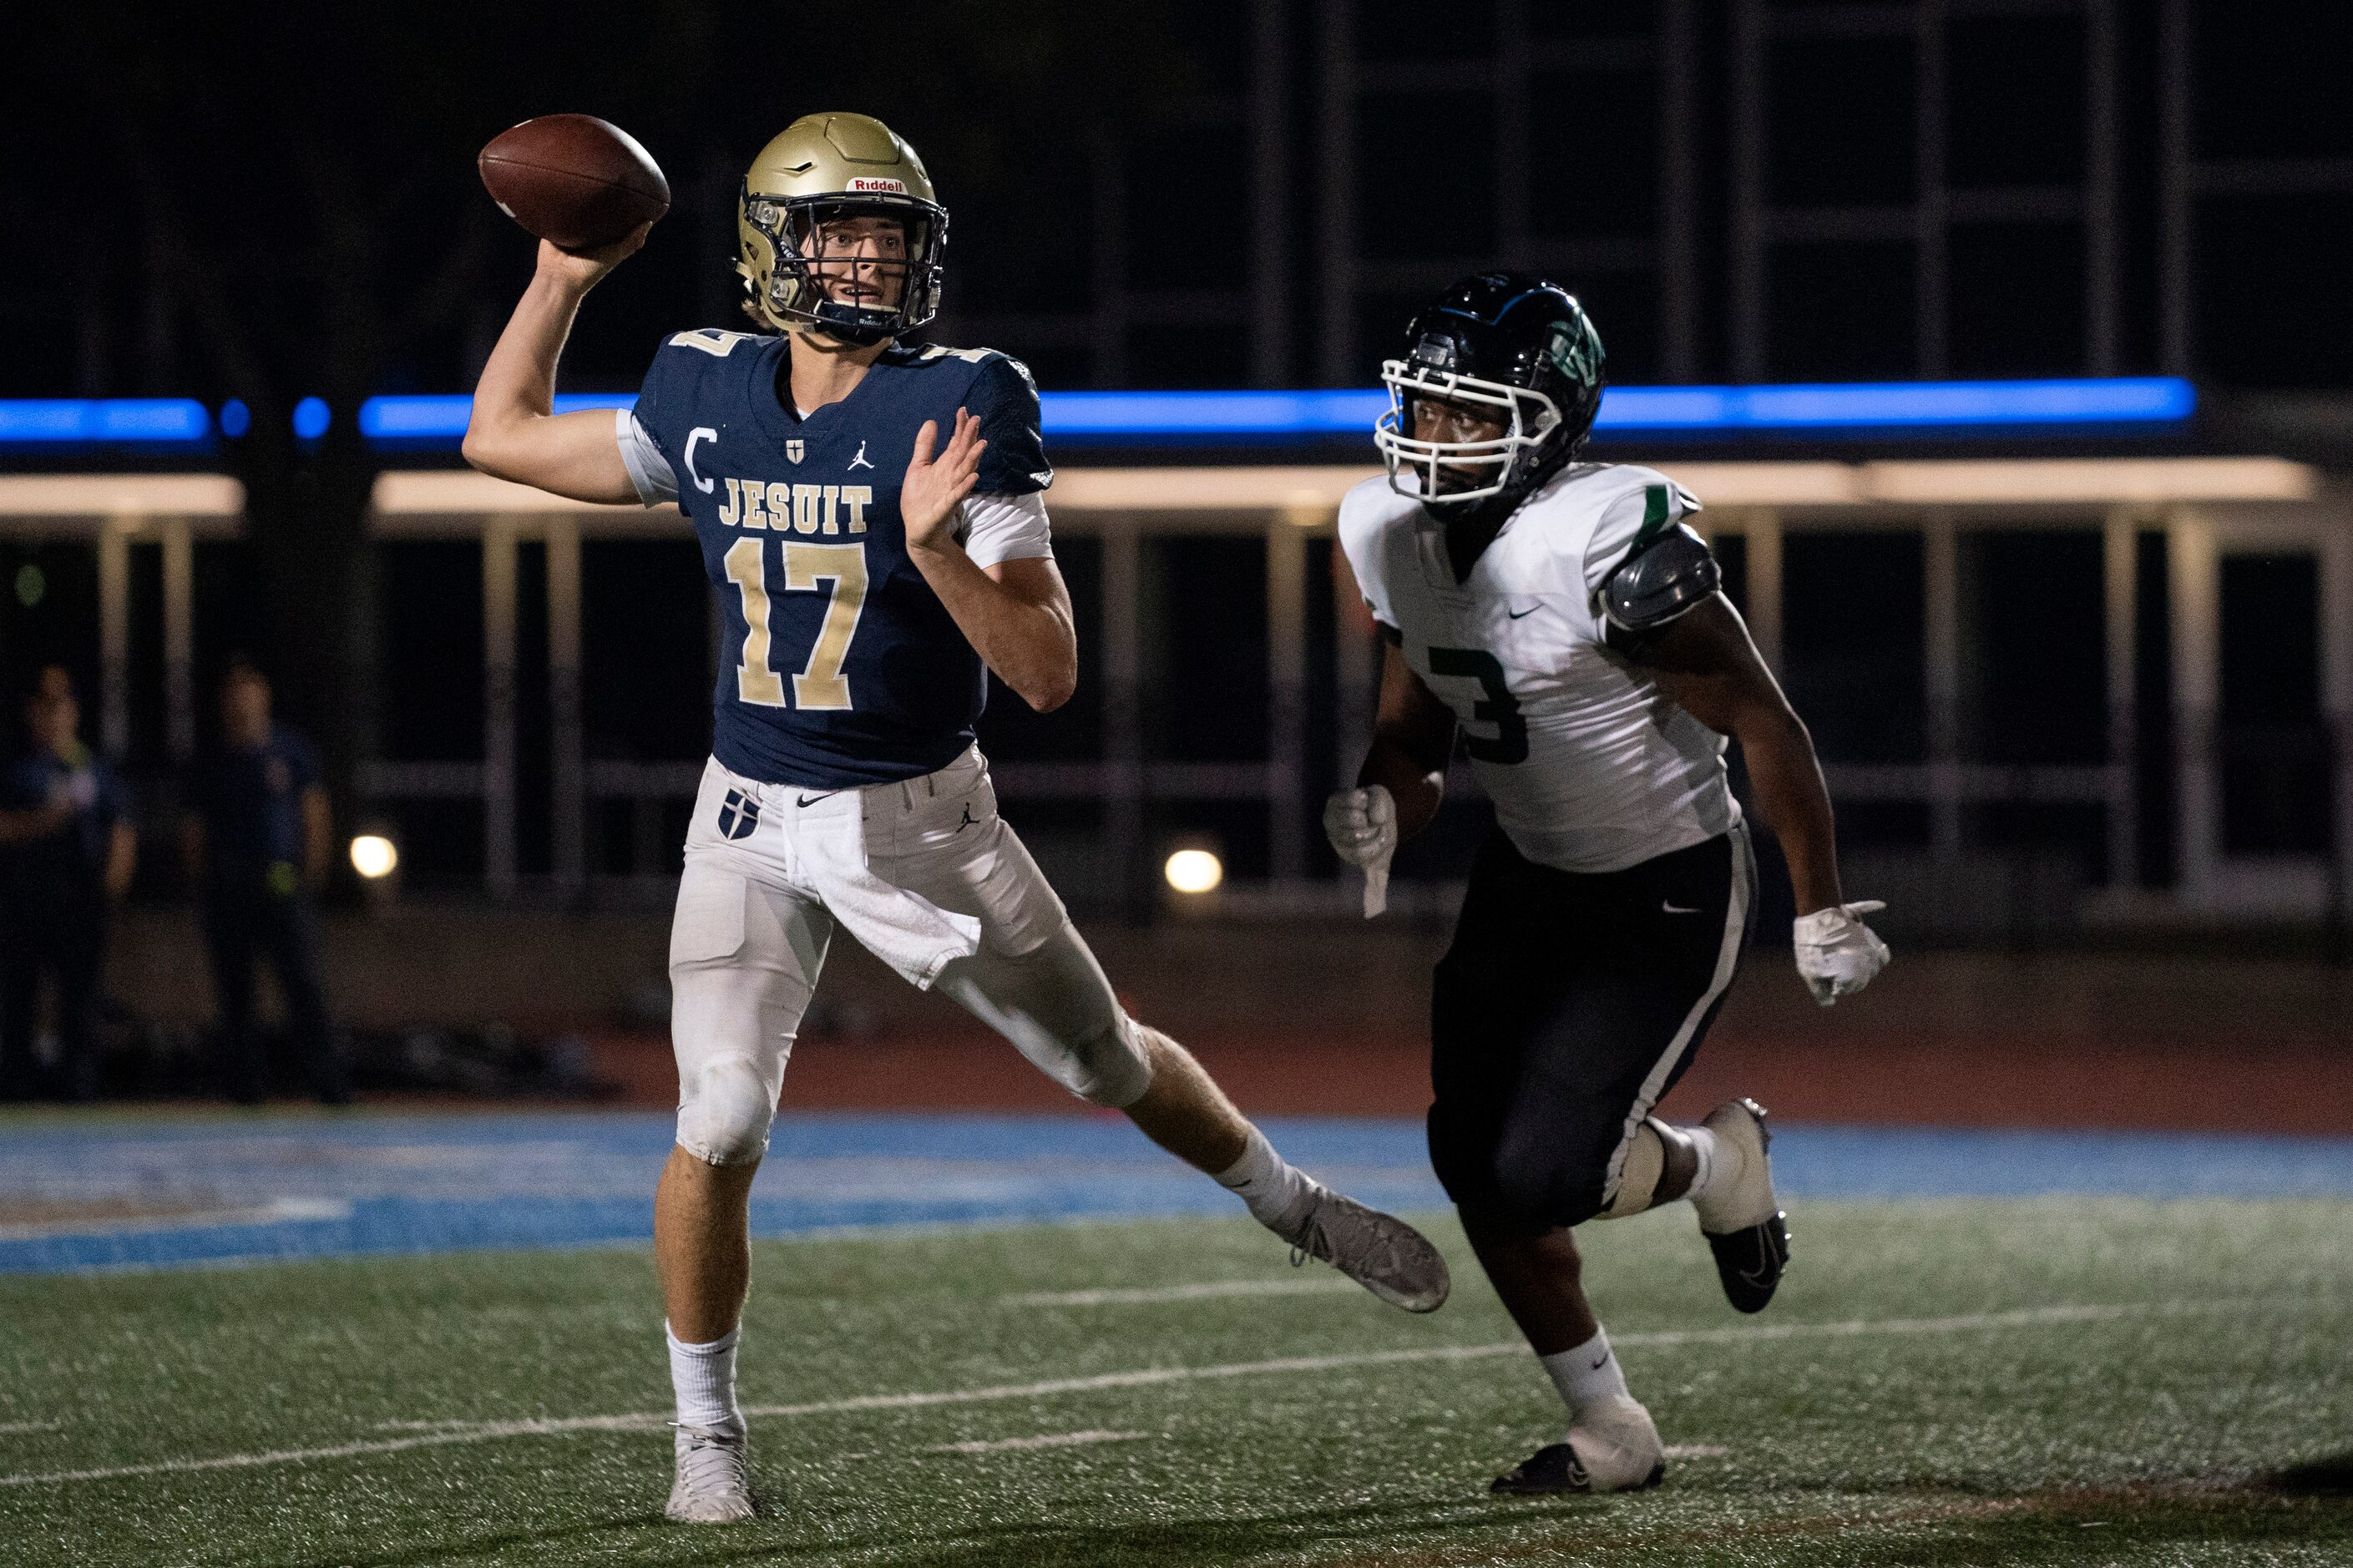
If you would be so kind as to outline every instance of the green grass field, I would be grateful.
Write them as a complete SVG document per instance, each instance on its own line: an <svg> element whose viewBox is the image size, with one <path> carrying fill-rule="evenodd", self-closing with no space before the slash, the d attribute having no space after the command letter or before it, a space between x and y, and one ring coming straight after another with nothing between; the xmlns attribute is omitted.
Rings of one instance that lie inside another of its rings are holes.
<svg viewBox="0 0 2353 1568"><path fill-rule="evenodd" d="M0 1561L11 1564L864 1563L1117 1564L1599 1563L1773 1564L2353 1563L2353 1204L2041 1201L1804 1205L1795 1219L1798 1264L1771 1311L1742 1321L1723 1305L1687 1215L1588 1229L1589 1282L1634 1383L1680 1457L1652 1494L1527 1502L1488 1499L1487 1479L1559 1432L1557 1402L1523 1350L1484 1284L1464 1273L1446 1310L1414 1320L1285 1260L1248 1222L1176 1221L816 1239L759 1247L742 1383L754 1419L754 1466L769 1513L744 1526L669 1527L667 1392L649 1258L641 1248L330 1262L152 1274L0 1279ZM1025 1296L1262 1282L1281 1294L1036 1301ZM1459 1233L1434 1233L1467 1272Z"/></svg>

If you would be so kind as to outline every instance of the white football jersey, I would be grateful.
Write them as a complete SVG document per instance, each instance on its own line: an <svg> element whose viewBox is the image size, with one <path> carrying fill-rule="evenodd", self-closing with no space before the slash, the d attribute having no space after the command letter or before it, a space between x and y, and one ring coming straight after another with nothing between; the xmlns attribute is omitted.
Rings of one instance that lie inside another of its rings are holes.
<svg viewBox="0 0 2353 1568"><path fill-rule="evenodd" d="M1700 508L1699 502L1663 476L1644 467L1573 463L1523 503L1475 563L1467 579L1457 584L1439 521L1382 477L1356 485L1343 500L1338 519L1341 543L1374 617L1397 637L1409 666L1456 715L1472 766L1512 842L1528 859L1580 874L1617 870L1725 833L1740 818L1722 762L1726 742L1670 700L1641 670L1606 646L1599 587L1634 544Z"/></svg>

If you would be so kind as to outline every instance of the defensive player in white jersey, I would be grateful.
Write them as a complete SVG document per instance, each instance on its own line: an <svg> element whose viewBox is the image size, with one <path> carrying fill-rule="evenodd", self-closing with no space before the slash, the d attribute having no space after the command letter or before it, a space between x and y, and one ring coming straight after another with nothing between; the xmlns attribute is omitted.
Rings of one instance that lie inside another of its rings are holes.
<svg viewBox="0 0 2353 1568"><path fill-rule="evenodd" d="M1130 1018L1021 842L1003 822L972 730L986 693L983 664L1040 710L1069 699L1078 678L1071 603L1053 560L1042 493L1053 479L1039 441L1039 397L1019 363L994 352L902 344L936 309L947 217L914 151L870 116L818 113L790 125L754 161L739 197L740 262L757 332L678 332L658 351L633 413L550 414L557 357L583 295L645 237L581 256L542 244L536 275L480 376L465 454L479 468L586 501L678 501L691 521L725 616L712 752L690 829L671 942L672 1031L681 1082L676 1141L656 1196L655 1233L678 1414L670 1519L715 1523L754 1512L734 1362L749 1275L747 1210L794 1038L838 923L913 983L954 997L1078 1097L1125 1111L1148 1136L1230 1188L1269 1229L1409 1311L1435 1310L1449 1290L1443 1259L1412 1227L1327 1190L1286 1163L1175 1040Z"/></svg>
<svg viewBox="0 0 2353 1568"><path fill-rule="evenodd" d="M1753 1313L1771 1299L1788 1256L1788 1232L1771 1184L1765 1111L1750 1100L1729 1101L1695 1126L1668 1125L1651 1112L1689 1062L1730 984L1749 927L1755 876L1747 836L1722 763L1726 736L1740 740L1759 810L1786 852L1797 900L1797 965L1820 1002L1862 988L1888 955L1840 889L1830 804L1808 734L1756 652L1705 543L1683 521L1698 501L1655 470L1577 461L1604 385L1601 342L1577 300L1541 278L1490 273L1462 279L1410 324L1405 356L1383 367L1393 405L1375 431L1390 474L1351 489L1339 511L1341 543L1388 647L1375 735L1356 787L1331 798L1325 828L1342 858L1367 870L1367 913L1377 912L1392 850L1434 817L1457 737L1496 810L1498 830L1478 853L1452 943L1434 976L1430 1155L1482 1264L1569 1407L1567 1434L1493 1482L1497 1492L1607 1491L1653 1485L1664 1472L1662 1445L1584 1296L1572 1226L1690 1199L1734 1307Z"/></svg>

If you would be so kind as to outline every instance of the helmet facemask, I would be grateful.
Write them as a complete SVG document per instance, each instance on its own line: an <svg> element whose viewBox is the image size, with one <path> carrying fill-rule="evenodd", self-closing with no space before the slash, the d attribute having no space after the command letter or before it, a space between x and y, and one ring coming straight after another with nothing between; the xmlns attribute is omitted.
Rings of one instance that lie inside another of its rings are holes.
<svg viewBox="0 0 2353 1568"><path fill-rule="evenodd" d="M1384 362L1381 377L1391 396L1390 407L1375 422L1374 442L1384 457L1392 489L1434 507L1472 506L1517 487L1540 461L1564 422L1560 408L1546 393L1438 368L1417 358ZM1422 397L1496 413L1503 431L1493 438L1451 442L1421 440L1413 435L1412 405ZM1403 479L1409 471L1414 480L1410 488Z"/></svg>
<svg viewBox="0 0 2353 1568"><path fill-rule="evenodd" d="M947 213L936 204L906 195L760 195L746 184L738 196L742 222L765 238L774 257L763 280L755 268L744 268L754 296L754 312L782 330L807 326L849 342L870 343L893 339L927 324L936 314L940 299ZM828 257L816 253L815 238L824 224L853 217L883 217L899 224L905 241L900 257ZM830 297L819 271L855 266L861 281L898 281L898 300L894 305L842 303Z"/></svg>

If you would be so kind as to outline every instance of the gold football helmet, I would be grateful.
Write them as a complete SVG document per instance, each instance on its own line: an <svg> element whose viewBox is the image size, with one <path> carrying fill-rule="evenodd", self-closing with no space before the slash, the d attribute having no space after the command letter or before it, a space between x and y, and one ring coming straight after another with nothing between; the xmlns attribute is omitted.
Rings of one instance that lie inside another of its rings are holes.
<svg viewBox="0 0 2353 1568"><path fill-rule="evenodd" d="M738 214L740 257L735 267L745 281L747 313L777 331L811 327L849 342L871 342L899 336L930 321L938 310L948 213L936 203L929 177L914 150L878 120L860 113L806 114L770 142L754 160L740 190ZM861 216L888 216L903 226L903 256L866 263L901 279L896 304L888 306L834 301L809 274L818 226L830 220Z"/></svg>

